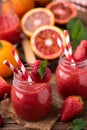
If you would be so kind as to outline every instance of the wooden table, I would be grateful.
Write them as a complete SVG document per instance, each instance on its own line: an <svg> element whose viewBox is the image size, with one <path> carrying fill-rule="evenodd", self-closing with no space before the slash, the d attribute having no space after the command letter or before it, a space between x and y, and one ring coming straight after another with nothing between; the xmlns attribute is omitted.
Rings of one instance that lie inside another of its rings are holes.
<svg viewBox="0 0 87 130"><path fill-rule="evenodd" d="M21 125L16 124L13 120L7 117L5 116L7 115L2 114L3 118L4 126L0 128L0 130L28 130ZM52 130L66 130L71 126L71 122L69 122L65 123L60 120L60 118L59 118L52 128ZM84 110L82 112L79 116L80 117L86 120L87 120L87 101L86 101L84 106ZM55 82L55 75L53 72L52 77L51 83L52 87L56 87ZM11 78L10 78L6 81L11 82L12 82ZM57 98L59 98L60 100L60 98L59 94ZM0 111L0 113L3 113L3 111ZM85 129L86 130L87 130L87 128Z"/></svg>
<svg viewBox="0 0 87 130"><path fill-rule="evenodd" d="M25 128L21 125L16 124L13 120L7 117L5 116L7 115L2 114L3 118L4 126L0 128L0 130L27 130L27 128ZM65 123L60 120L60 118L59 118L52 128L51 130L69 130L67 129L71 126L71 122L69 122ZM84 110L82 112L79 116L80 117L86 120L87 120L87 101L86 101L84 106ZM54 88L55 86L55 76L53 73L52 78L52 79L51 83ZM56 98L61 98L59 96ZM1 114L3 111L0 111ZM11 79L7 80L10 81L10 80ZM85 129L86 130L87 130L87 128Z"/></svg>
<svg viewBox="0 0 87 130"><path fill-rule="evenodd" d="M8 118L4 115L3 116L4 126L0 128L0 130L28 130L25 128L22 127L24 126L18 125L12 120L13 119ZM71 124L71 122L64 123L60 121L62 120L59 119L58 120L54 125L52 128L52 130L67 130L67 129ZM87 26L87 14L84 13L80 11L79 10L78 17L83 20L86 26ZM87 102L84 107L84 109L82 113L80 114L80 118L81 117L87 120ZM19 52L21 52L21 59L22 57L23 62L26 62L23 60L24 58L24 56L22 47L19 46L18 50L19 48ZM56 64L53 66L56 67ZM1 114L3 112L1 111L0 111ZM54 63L58 63L56 62L58 61L54 62ZM87 130L87 128L85 129L86 130Z"/></svg>

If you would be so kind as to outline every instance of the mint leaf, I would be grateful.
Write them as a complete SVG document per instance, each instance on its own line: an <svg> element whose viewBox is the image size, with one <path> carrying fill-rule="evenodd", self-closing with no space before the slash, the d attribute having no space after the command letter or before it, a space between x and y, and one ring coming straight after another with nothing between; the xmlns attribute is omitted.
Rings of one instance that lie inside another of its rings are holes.
<svg viewBox="0 0 87 130"><path fill-rule="evenodd" d="M76 45L77 47L82 40L87 40L87 29L82 22L82 21L77 18L73 18L67 23L66 28L68 29L70 37L70 39L72 46L76 47Z"/></svg>
<svg viewBox="0 0 87 130"><path fill-rule="evenodd" d="M75 130L84 130L85 129L87 125L87 121L86 121L81 118L76 118L78 119L74 119L72 123L72 129Z"/></svg>
<svg viewBox="0 0 87 130"><path fill-rule="evenodd" d="M87 40L87 28L84 28L83 35L82 33L81 40Z"/></svg>
<svg viewBox="0 0 87 130"><path fill-rule="evenodd" d="M77 47L79 43L79 41L77 40L71 40L71 43L75 50L75 47Z"/></svg>
<svg viewBox="0 0 87 130"><path fill-rule="evenodd" d="M71 34L71 37L74 41L74 39L79 40L79 39L82 35L84 30L84 27L81 21L79 20L77 21L76 22L73 27Z"/></svg>
<svg viewBox="0 0 87 130"><path fill-rule="evenodd" d="M72 18L66 25L66 27L69 31L71 35L73 27L73 26L78 20L78 18Z"/></svg>
<svg viewBox="0 0 87 130"><path fill-rule="evenodd" d="M41 77L41 80L44 76L44 74L46 70L47 64L47 60L43 60L40 65L40 66L38 70L38 72Z"/></svg>

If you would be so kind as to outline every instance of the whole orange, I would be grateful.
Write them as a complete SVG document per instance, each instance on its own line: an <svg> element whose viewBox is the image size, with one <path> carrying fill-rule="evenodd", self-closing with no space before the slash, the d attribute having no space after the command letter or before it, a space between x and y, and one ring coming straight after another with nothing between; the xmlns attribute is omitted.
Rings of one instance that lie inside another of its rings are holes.
<svg viewBox="0 0 87 130"><path fill-rule="evenodd" d="M7 60L16 67L18 67L18 65L14 58L13 54L11 52L12 48L13 49L18 53L17 49L10 43L9 42L4 40L0 40L0 76L4 77L5 78L10 76L14 73L9 69L11 68L9 68L4 64L3 63L4 60Z"/></svg>
<svg viewBox="0 0 87 130"><path fill-rule="evenodd" d="M34 8L35 4L34 0L11 0L13 7L15 11L20 18L29 10L33 8Z"/></svg>

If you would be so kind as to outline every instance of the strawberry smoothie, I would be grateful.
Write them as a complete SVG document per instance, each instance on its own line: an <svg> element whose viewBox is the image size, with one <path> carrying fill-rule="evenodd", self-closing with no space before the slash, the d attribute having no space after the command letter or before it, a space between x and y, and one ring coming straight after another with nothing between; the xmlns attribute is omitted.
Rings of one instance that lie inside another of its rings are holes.
<svg viewBox="0 0 87 130"><path fill-rule="evenodd" d="M49 81L45 82L41 82L37 83L34 81L29 82L22 80L20 76L14 74L13 84L11 92L11 102L14 110L18 116L25 120L32 121L40 120L41 119L47 115L49 113L51 105L51 93L50 78ZM31 67L26 68L31 75Z"/></svg>
<svg viewBox="0 0 87 130"><path fill-rule="evenodd" d="M76 62L76 66L72 65L71 64L64 56L61 56L59 62L58 66L56 70L56 79L57 89L61 96L62 95L64 97L66 97L70 95L79 95L83 97L85 100L87 97L87 60L82 61L78 62Z"/></svg>

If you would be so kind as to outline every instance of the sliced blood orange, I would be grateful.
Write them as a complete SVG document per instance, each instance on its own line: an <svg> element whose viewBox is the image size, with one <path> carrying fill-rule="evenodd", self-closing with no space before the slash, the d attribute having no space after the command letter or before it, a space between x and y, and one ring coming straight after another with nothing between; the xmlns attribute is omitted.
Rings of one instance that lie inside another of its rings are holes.
<svg viewBox="0 0 87 130"><path fill-rule="evenodd" d="M56 58L60 56L61 52L61 50L58 45L57 42L53 37L53 35L57 35L62 41L62 42L65 46L65 38L64 34L61 29L55 26L46 25L41 27L40 27L34 31L34 32L30 40L30 42L32 49L37 56L43 59L51 60Z"/></svg>
<svg viewBox="0 0 87 130"><path fill-rule="evenodd" d="M72 3L63 1L58 1L60 0L52 2L51 2L45 7L50 10L54 13L55 17L55 23L60 24L65 24L72 18L77 16L77 11L75 7Z"/></svg>
<svg viewBox="0 0 87 130"><path fill-rule="evenodd" d="M27 12L23 17L21 21L21 26L23 31L27 36L31 36L34 31L39 27L45 25L54 25L54 20L55 22L54 18L54 14L49 10L45 8L36 8L34 9L33 9Z"/></svg>

